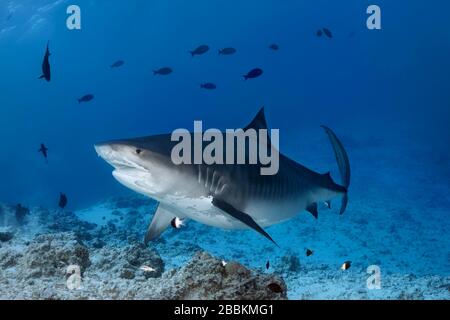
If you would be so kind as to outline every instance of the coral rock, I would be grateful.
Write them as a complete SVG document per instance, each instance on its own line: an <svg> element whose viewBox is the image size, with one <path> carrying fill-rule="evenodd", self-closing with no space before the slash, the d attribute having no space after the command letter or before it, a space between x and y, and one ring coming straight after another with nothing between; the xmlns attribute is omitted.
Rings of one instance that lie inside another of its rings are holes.
<svg viewBox="0 0 450 320"><path fill-rule="evenodd" d="M218 299L243 300L250 300L259 299L263 300L274 299L286 299L286 285L282 279L273 275L261 274L255 274L240 264L235 262L230 262L224 266L221 261L204 252L198 252L189 263L171 275L160 292L161 298L168 299L185 299L214 300ZM276 283L280 288L279 292L275 292L269 288L272 283Z"/></svg>
<svg viewBox="0 0 450 320"><path fill-rule="evenodd" d="M78 265L82 272L90 265L89 254L88 249L81 243L77 239L75 233L60 233L56 234L38 235L31 244L27 248L24 255L25 270L30 273L28 277L55 276L61 276L65 275L67 267L71 265Z"/></svg>

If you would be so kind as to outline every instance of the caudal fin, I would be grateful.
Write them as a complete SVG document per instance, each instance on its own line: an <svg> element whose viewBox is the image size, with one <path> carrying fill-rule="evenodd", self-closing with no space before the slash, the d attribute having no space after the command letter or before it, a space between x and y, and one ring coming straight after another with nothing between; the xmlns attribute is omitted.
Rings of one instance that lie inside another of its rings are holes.
<svg viewBox="0 0 450 320"><path fill-rule="evenodd" d="M343 197L341 205L340 214L342 214L345 212L348 202L348 189L350 184L350 179L351 173L349 160L348 155L343 146L341 142L336 135L331 129L327 127L322 125L321 127L323 128L328 136L333 148L338 165L341 178L341 182L343 187L347 188L347 191Z"/></svg>

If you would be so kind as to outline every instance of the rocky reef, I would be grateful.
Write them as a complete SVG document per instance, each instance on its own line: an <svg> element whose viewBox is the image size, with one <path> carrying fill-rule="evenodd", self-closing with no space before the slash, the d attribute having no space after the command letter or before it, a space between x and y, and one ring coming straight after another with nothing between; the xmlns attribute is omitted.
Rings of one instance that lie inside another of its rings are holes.
<svg viewBox="0 0 450 320"><path fill-rule="evenodd" d="M238 300L251 300L256 299L261 300L286 299L287 295L287 290L286 285L282 279L274 275L256 273L236 262L230 262L226 263L212 256L205 252L198 252L185 266L178 270L173 270L165 275L163 280L164 285L158 294L165 299L192 299L196 300L215 299Z"/></svg>
<svg viewBox="0 0 450 320"><path fill-rule="evenodd" d="M368 275L366 269L369 264L381 264L396 258L388 249L372 258L368 249L371 240L343 239L336 236L336 229L340 229L346 236L360 229L365 236L367 223L361 218L355 218L350 229L342 224L337 224L323 215L321 228L329 228L320 233L306 223L298 225L286 225L278 235L275 227L271 233L279 239L284 239L286 232L290 233L289 239L298 233L302 240L315 242L314 255L306 256L303 247L298 248L298 242L282 243L283 248L277 249L252 232L238 231L228 232L201 225L190 221L181 229L168 229L163 237L147 245L143 245L143 238L152 214L157 207L155 202L145 198L133 196L109 199L95 206L76 212L38 207L29 209L23 205L0 205L0 299L233 299L397 299L450 299L450 277L437 275L418 275L395 272L382 272L382 290L369 290L366 283ZM342 262L348 259L348 248L356 241L360 241L360 252L351 253L352 267L346 271L339 270ZM318 243L332 244L338 242L336 257L325 255L334 252L320 247ZM329 233L331 238L318 239L321 235Z"/></svg>
<svg viewBox="0 0 450 320"><path fill-rule="evenodd" d="M130 245L120 248L106 246L100 249L89 249L78 240L73 232L38 235L31 243L24 243L20 246L0 248L0 299L234 299L286 299L287 288L283 280L273 275L258 274L235 262L224 263L205 252L199 252L182 268L164 271L164 263L156 251L140 244ZM79 283L77 287L72 287L69 278L73 275L70 266L80 266Z"/></svg>
<svg viewBox="0 0 450 320"><path fill-rule="evenodd" d="M100 225L82 220L72 212L39 208L30 209L20 206L20 216L16 216L17 208L13 206L1 206L1 213L9 225L0 227L0 299L287 299L287 288L283 279L278 276L248 269L239 263L230 261L226 263L201 250L198 246L177 244L178 251L190 252L191 258L179 267L167 268L157 248L163 246L163 240L146 247L139 238L144 230L142 223L145 218L136 209L149 204L148 200L120 198L113 201L111 215Z"/></svg>

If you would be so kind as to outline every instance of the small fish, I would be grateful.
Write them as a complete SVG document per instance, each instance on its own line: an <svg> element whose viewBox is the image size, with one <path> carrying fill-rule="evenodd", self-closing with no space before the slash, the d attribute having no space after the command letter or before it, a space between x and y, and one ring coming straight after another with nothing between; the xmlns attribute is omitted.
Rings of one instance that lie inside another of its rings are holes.
<svg viewBox="0 0 450 320"><path fill-rule="evenodd" d="M42 143L39 150L37 151L43 154L41 155L45 156L44 157L47 163L48 161L48 149L45 145L45 144Z"/></svg>
<svg viewBox="0 0 450 320"><path fill-rule="evenodd" d="M217 88L217 86L215 84L211 83L203 83L205 84L201 84L200 87L204 89L211 90L213 90Z"/></svg>
<svg viewBox="0 0 450 320"><path fill-rule="evenodd" d="M325 201L325 206L329 209L331 209L332 206L331 201Z"/></svg>
<svg viewBox="0 0 450 320"><path fill-rule="evenodd" d="M156 272L156 269L153 268L149 266L143 265L145 266L141 266L140 269L141 270L145 272Z"/></svg>
<svg viewBox="0 0 450 320"><path fill-rule="evenodd" d="M266 269L268 270L270 267L270 263L268 260L266 264Z"/></svg>
<svg viewBox="0 0 450 320"><path fill-rule="evenodd" d="M125 62L123 60L119 60L115 62L109 67L113 68L117 68L123 66Z"/></svg>
<svg viewBox="0 0 450 320"><path fill-rule="evenodd" d="M263 74L263 70L259 68L254 68L256 69L252 69L248 74L244 75L244 78L245 80L252 79L259 77Z"/></svg>
<svg viewBox="0 0 450 320"><path fill-rule="evenodd" d="M312 255L313 255L314 252L312 250L308 249L306 251L306 256L308 257Z"/></svg>
<svg viewBox="0 0 450 320"><path fill-rule="evenodd" d="M168 75L174 72L173 71L170 67L164 67L157 70L154 70L153 73L155 75Z"/></svg>
<svg viewBox="0 0 450 320"><path fill-rule="evenodd" d="M171 225L174 229L179 229L184 226L184 222L179 218L177 217L173 219L172 218Z"/></svg>
<svg viewBox="0 0 450 320"><path fill-rule="evenodd" d="M78 103L87 102L89 102L93 100L94 99L94 95L92 94L87 94L82 97L78 99Z"/></svg>
<svg viewBox="0 0 450 320"><path fill-rule="evenodd" d="M60 193L59 206L62 210L63 209L67 206L68 201L67 197L64 193Z"/></svg>
<svg viewBox="0 0 450 320"><path fill-rule="evenodd" d="M323 28L323 31L325 35L329 38L333 38L332 32L328 29L327 28Z"/></svg>
<svg viewBox="0 0 450 320"><path fill-rule="evenodd" d="M351 261L347 261L343 263L341 267L341 270L348 270L351 266Z"/></svg>
<svg viewBox="0 0 450 320"><path fill-rule="evenodd" d="M322 30L319 29L316 34L318 36L316 37L321 37L323 34Z"/></svg>
<svg viewBox="0 0 450 320"><path fill-rule="evenodd" d="M270 49L274 51L278 51L279 49L279 45L277 44L272 44L269 46L269 50Z"/></svg>
<svg viewBox="0 0 450 320"><path fill-rule="evenodd" d="M49 43L48 41L45 54L43 59L42 66L42 75L38 78L40 79L44 79L48 82L52 81L51 80L51 68L49 58L51 55L51 54L49 50Z"/></svg>
<svg viewBox="0 0 450 320"><path fill-rule="evenodd" d="M221 261L223 267L225 267L227 264L228 263L224 260Z"/></svg>
<svg viewBox="0 0 450 320"><path fill-rule="evenodd" d="M13 17L13 13L12 12L10 13L9 14L6 18L6 21L12 20L10 19Z"/></svg>
<svg viewBox="0 0 450 320"><path fill-rule="evenodd" d="M275 293L282 293L283 291L283 289L281 287L278 283L271 283L266 287L270 290Z"/></svg>
<svg viewBox="0 0 450 320"><path fill-rule="evenodd" d="M237 50L235 48L229 47L228 48L224 48L219 50L219 55L231 55L235 54Z"/></svg>
<svg viewBox="0 0 450 320"><path fill-rule="evenodd" d="M192 56L193 57L197 55L202 55L204 54L210 50L209 46L206 45L202 45L198 47L195 50L191 51L190 52Z"/></svg>

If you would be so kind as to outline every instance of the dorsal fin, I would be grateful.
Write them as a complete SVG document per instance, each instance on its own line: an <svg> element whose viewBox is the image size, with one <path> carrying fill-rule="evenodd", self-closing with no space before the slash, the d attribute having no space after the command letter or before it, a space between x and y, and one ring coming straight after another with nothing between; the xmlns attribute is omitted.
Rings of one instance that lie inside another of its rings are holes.
<svg viewBox="0 0 450 320"><path fill-rule="evenodd" d="M267 130L267 144L270 148L271 144L271 139L269 133L266 119L265 114L264 107L262 107L257 114L250 124L245 127L244 130L245 131L249 129L253 129L257 131L263 129Z"/></svg>
<svg viewBox="0 0 450 320"><path fill-rule="evenodd" d="M257 130L264 129L268 129L267 126L267 124L265 116L264 107L262 107L250 124L244 128L244 130L253 129Z"/></svg>

